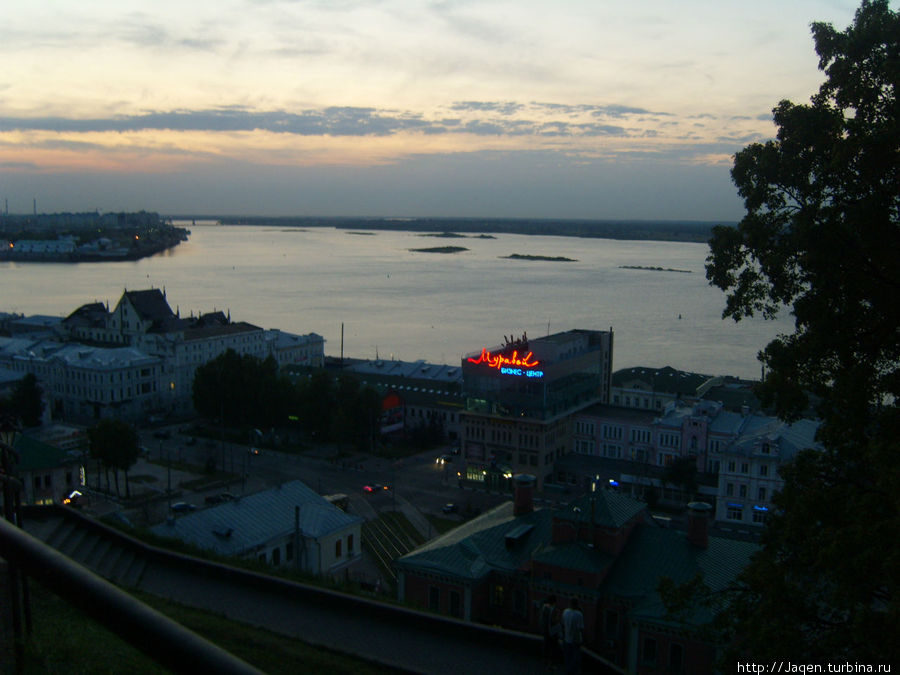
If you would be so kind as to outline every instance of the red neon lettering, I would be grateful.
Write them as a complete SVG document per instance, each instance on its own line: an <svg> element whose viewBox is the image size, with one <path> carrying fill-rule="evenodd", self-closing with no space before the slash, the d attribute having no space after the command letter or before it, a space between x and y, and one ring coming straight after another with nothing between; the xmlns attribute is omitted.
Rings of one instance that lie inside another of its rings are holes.
<svg viewBox="0 0 900 675"><path fill-rule="evenodd" d="M528 354L520 358L517 351L513 351L512 355L508 357L503 355L493 355L485 348L483 348L480 356L476 359L470 357L466 360L474 364L485 363L489 366L500 369L505 366L514 366L531 368L540 364L538 360L533 360L533 352L529 351Z"/></svg>

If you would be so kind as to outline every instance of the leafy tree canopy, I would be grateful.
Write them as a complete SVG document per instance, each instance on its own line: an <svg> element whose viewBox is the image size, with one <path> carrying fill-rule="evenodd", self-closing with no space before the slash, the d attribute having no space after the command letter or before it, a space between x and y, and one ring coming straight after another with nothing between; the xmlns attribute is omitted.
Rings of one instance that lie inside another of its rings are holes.
<svg viewBox="0 0 900 675"><path fill-rule="evenodd" d="M193 386L193 399L195 407L200 414L210 420L218 420L228 425L267 428L285 423L295 399L295 389L287 379L279 375L277 364L272 357L262 360L251 355L241 355L230 349L196 370Z"/></svg>
<svg viewBox="0 0 900 675"><path fill-rule="evenodd" d="M900 390L900 273L895 257L900 249L900 135L897 94L900 77L900 17L885 0L863 0L852 25L842 32L823 22L811 25L815 46L826 80L808 105L781 101L774 110L776 140L749 145L735 156L732 177L747 210L738 228L715 228L706 265L708 280L728 294L724 315L736 320L756 314L771 316L788 308L795 317L795 331L772 341L759 356L769 371L759 393L787 420L798 416L813 393L821 420L820 439L826 450L803 454L784 470L785 487L775 500L779 510L767 527L763 550L743 576L743 587L729 610L732 633L756 660L775 658L824 663L841 659L884 663L899 660L898 641L887 638L900 624L900 474L898 467L900 428L897 399Z"/></svg>
<svg viewBox="0 0 900 675"><path fill-rule="evenodd" d="M15 385L9 403L9 411L21 419L23 424L27 427L39 426L42 422L44 408L43 391L38 383L35 375L28 373Z"/></svg>
<svg viewBox="0 0 900 675"><path fill-rule="evenodd" d="M138 433L133 426L119 419L108 418L99 421L95 426L88 430L91 455L109 467L126 471L131 468L137 460L140 450Z"/></svg>

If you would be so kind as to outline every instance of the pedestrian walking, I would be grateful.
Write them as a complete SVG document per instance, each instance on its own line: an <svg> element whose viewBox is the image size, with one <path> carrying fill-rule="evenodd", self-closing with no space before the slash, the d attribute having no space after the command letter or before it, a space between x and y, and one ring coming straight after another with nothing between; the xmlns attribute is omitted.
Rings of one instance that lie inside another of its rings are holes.
<svg viewBox="0 0 900 675"><path fill-rule="evenodd" d="M543 638L543 655L544 665L552 669L558 661L560 638L560 612L556 605L557 601L555 594L546 598L541 608L540 615L540 625Z"/></svg>
<svg viewBox="0 0 900 675"><path fill-rule="evenodd" d="M578 675L581 671L581 647L583 642L584 620L577 598L571 598L570 607L565 610L562 615L564 663L566 675Z"/></svg>

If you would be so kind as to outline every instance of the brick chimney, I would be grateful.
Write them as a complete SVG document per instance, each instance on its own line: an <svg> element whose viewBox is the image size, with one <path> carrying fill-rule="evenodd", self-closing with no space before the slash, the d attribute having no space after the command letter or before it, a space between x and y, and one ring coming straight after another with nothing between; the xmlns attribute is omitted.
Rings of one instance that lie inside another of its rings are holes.
<svg viewBox="0 0 900 675"><path fill-rule="evenodd" d="M533 511L533 491L536 480L535 476L527 474L519 474L514 477L514 516L524 515Z"/></svg>
<svg viewBox="0 0 900 675"><path fill-rule="evenodd" d="M709 513L711 509L710 504L695 501L688 504L688 529L687 538L693 545L704 549L708 547L709 527Z"/></svg>

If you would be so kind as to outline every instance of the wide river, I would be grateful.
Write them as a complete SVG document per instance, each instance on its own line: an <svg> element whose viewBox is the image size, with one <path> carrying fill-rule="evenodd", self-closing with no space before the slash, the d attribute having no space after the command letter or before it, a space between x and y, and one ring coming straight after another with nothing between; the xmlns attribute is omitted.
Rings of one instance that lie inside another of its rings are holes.
<svg viewBox="0 0 900 675"><path fill-rule="evenodd" d="M774 321L721 319L725 296L706 282L703 265L709 250L705 244L613 240L503 234L490 238L436 238L410 232L252 227L175 223L192 229L190 240L165 253L137 261L76 264L0 262L0 311L64 316L83 304L98 300L114 306L124 289L165 288L170 305L184 316L217 309L229 311L233 320L298 333L316 332L326 338L326 354L340 355L343 324L343 354L352 357L413 360L458 364L464 354L503 343L503 336L527 334L534 337L575 328L615 329L614 367L669 365L698 372L758 378L761 370L755 354L776 334L793 330L790 315ZM469 250L451 254L413 252L409 249L459 245ZM574 262L505 259L512 254L572 258ZM627 269L623 266L674 268L691 273Z"/></svg>

